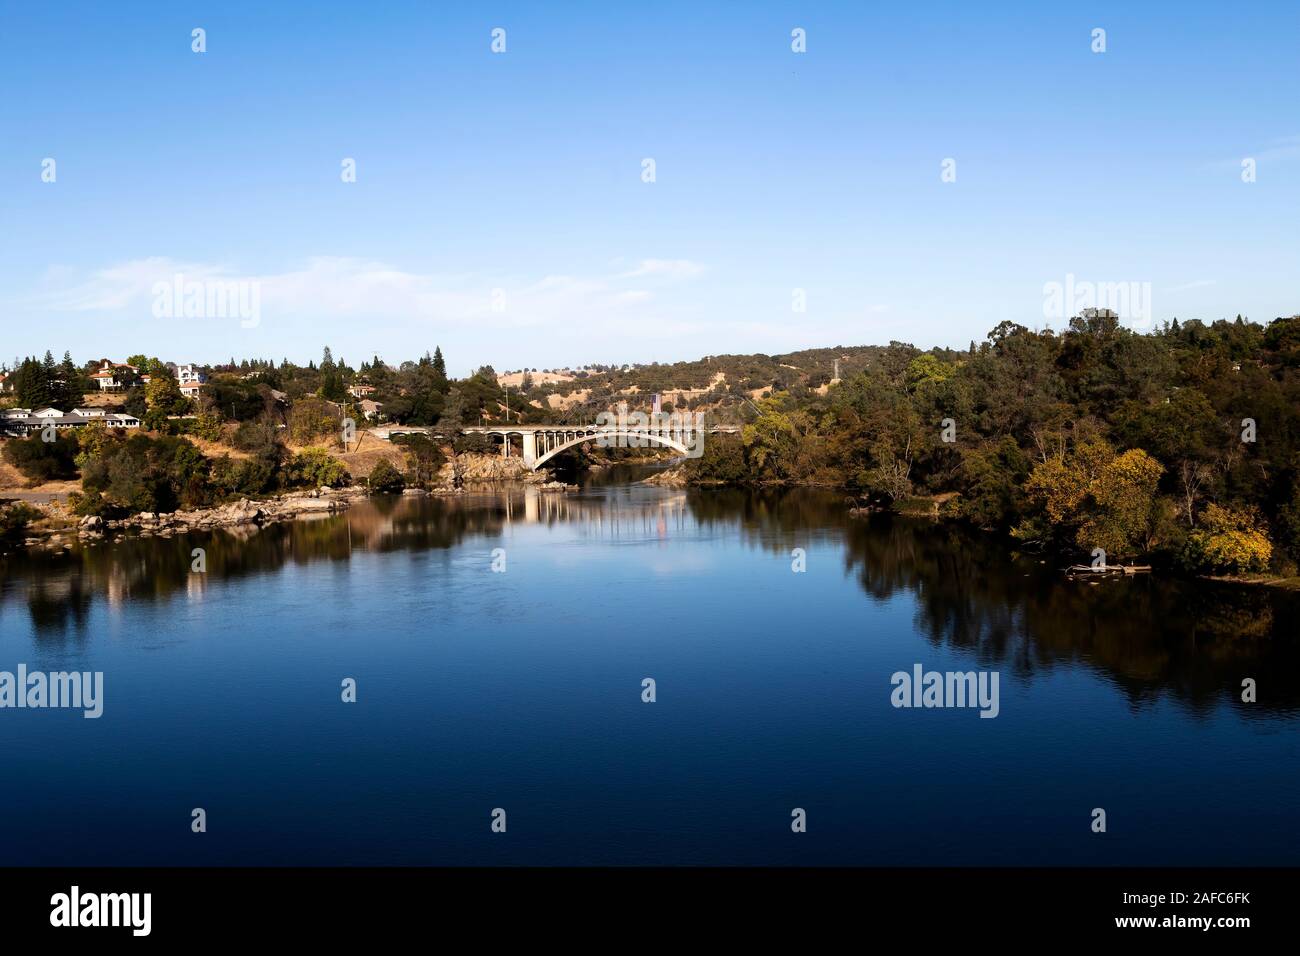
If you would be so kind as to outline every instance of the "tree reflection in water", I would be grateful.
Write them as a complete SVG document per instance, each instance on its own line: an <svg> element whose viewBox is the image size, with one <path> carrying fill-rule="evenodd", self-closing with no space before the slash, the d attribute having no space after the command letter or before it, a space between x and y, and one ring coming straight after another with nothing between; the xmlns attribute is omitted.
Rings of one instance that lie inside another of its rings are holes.
<svg viewBox="0 0 1300 956"><path fill-rule="evenodd" d="M915 630L931 643L968 650L982 667L999 666L1024 681L1064 665L1094 667L1121 688L1134 708L1168 694L1198 714L1224 702L1235 703L1245 716L1290 714L1300 709L1300 664L1296 636L1300 596L1266 589L1216 585L1157 574L1095 582L1065 580L1054 561L1016 554L1008 541L949 524L891 517L849 518L842 495L812 490L769 492L605 486L574 495L525 489L452 498L385 497L360 503L345 513L318 519L168 537L129 538L58 554L14 554L0 559L0 622L25 602L38 642L84 641L93 602L163 601L218 580L229 581L317 561L347 562L355 552L450 550L471 538L498 537L510 523L578 525L580 535L607 539L634 536L737 536L743 545L789 556L790 549L823 542L842 548L844 566L868 596L883 601L905 592L916 603ZM1257 705L1240 705L1241 678L1254 677L1261 687ZM191 573L193 548L206 549L207 575Z"/></svg>

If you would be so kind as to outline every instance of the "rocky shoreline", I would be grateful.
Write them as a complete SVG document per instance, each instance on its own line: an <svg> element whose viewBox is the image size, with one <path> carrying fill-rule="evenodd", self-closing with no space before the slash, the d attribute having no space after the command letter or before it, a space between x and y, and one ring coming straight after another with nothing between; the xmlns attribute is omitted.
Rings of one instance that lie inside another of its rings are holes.
<svg viewBox="0 0 1300 956"><path fill-rule="evenodd" d="M359 485L337 489L324 487L308 492L291 493L264 499L244 499L215 507L159 514L144 512L119 519L106 520L96 516L83 517L75 526L75 536L83 542L94 542L119 534L168 537L177 534L254 524L260 526L286 521L336 514L348 509L357 500L370 497L369 489ZM452 497L490 490L499 483L469 482L459 488L440 486L432 489L408 488L403 491L403 496L416 497L423 496ZM543 492L569 492L578 490L578 486L550 480L529 482ZM55 531L47 543L58 546L58 539L74 529L63 529L62 533ZM28 538L27 546L40 546L42 539Z"/></svg>
<svg viewBox="0 0 1300 956"><path fill-rule="evenodd" d="M242 499L236 502L210 508L159 514L144 512L119 519L107 520L94 516L84 517L77 526L77 537L84 541L99 540L114 532L130 532L141 536L156 535L161 536L249 524L264 525L311 515L328 515L347 509L356 499L368 497L368 490L361 485L338 489L323 487L311 492L288 494L265 499Z"/></svg>
<svg viewBox="0 0 1300 956"><path fill-rule="evenodd" d="M371 496L366 485L357 484L341 488L322 487L312 490L288 492L264 498L248 498L208 508L162 513L144 512L113 520L91 515L80 519L69 513L65 502L53 501L36 506L46 517L30 528L20 547L55 550L71 548L76 542L93 543L122 535L168 537L189 532L254 525L262 526L285 521L327 516L347 510L354 501ZM577 491L579 486L554 480L548 470L530 471L519 458L466 454L445 463L432 488L405 488L403 495L414 496L456 497L522 484L545 492L561 493Z"/></svg>

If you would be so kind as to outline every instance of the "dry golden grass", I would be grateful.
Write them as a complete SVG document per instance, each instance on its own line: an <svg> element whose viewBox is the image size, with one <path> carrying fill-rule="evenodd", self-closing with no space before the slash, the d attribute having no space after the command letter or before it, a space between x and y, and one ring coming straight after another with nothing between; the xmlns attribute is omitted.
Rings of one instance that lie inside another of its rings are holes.
<svg viewBox="0 0 1300 956"><path fill-rule="evenodd" d="M18 492L26 494L51 495L65 495L70 492L80 490L80 480L62 481L49 481L34 485L7 461L0 457L0 492Z"/></svg>
<svg viewBox="0 0 1300 956"><path fill-rule="evenodd" d="M589 389L583 389L572 392L564 396L553 394L547 396L547 401L551 408L558 409L566 409L574 405L582 403L586 401L590 393Z"/></svg>
<svg viewBox="0 0 1300 956"><path fill-rule="evenodd" d="M207 457L215 459L227 455L234 460L240 460L250 458L249 453L237 449L223 442L213 442L195 435L184 435L187 439L197 447Z"/></svg>
<svg viewBox="0 0 1300 956"><path fill-rule="evenodd" d="M404 451L397 446L371 438L363 441L360 450L343 453L333 450L332 455L343 462L354 479L365 479L381 460L387 460L400 471L404 472L408 469L407 457Z"/></svg>
<svg viewBox="0 0 1300 956"><path fill-rule="evenodd" d="M534 384L539 385L573 381L575 376L567 373L545 372L531 372L529 374ZM503 387L518 388L522 383L524 373L518 372L507 374L498 374L497 379L498 384Z"/></svg>

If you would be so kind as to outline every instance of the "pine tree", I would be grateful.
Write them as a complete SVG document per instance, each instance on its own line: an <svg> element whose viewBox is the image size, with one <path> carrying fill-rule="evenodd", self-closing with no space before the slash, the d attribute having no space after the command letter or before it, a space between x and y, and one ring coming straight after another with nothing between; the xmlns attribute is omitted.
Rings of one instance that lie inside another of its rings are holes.
<svg viewBox="0 0 1300 956"><path fill-rule="evenodd" d="M58 388L52 383L51 391L56 394L60 408L65 411L69 411L73 408L80 406L83 400L83 385L81 372L73 361L70 352L66 351L57 373Z"/></svg>
<svg viewBox="0 0 1300 956"><path fill-rule="evenodd" d="M14 376L14 386L18 403L22 407L33 409L51 405L53 397L50 392L49 379L40 361L34 357L27 357L18 367Z"/></svg>

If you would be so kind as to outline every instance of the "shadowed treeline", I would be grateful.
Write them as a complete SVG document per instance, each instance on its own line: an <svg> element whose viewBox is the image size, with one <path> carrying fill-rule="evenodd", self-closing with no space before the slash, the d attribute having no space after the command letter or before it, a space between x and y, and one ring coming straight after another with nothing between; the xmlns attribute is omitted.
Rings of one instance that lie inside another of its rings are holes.
<svg viewBox="0 0 1300 956"><path fill-rule="evenodd" d="M935 644L968 649L984 665L1008 666L1026 680L1062 665L1081 663L1101 670L1138 706L1168 692L1199 713L1223 702L1239 704L1245 714L1300 711L1300 654L1295 637L1300 604L1296 594L1268 589L1222 585L1162 575L1146 575L1097 581L1067 580L1051 560L1009 555L999 538L971 533L955 525L879 516L847 526L845 558L863 589L880 600L902 591L912 592L917 608L915 629ZM1257 704L1240 704L1241 680L1254 677L1262 689Z"/></svg>

